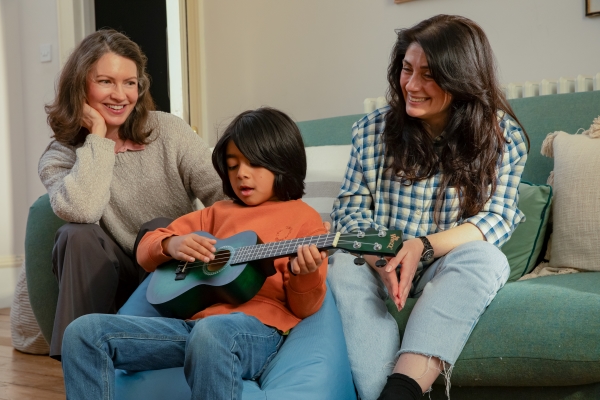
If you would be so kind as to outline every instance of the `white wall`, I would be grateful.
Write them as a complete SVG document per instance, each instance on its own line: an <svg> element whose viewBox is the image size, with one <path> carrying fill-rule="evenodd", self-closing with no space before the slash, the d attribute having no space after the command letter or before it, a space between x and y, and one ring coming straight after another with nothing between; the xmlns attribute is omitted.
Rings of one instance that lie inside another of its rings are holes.
<svg viewBox="0 0 600 400"><path fill-rule="evenodd" d="M50 139L50 131L46 123L44 104L52 99L54 94L54 80L58 70L57 14L55 1L43 0L0 0L0 62L3 66L0 70L0 156L3 172L5 163L11 174L7 182L1 182L0 191L0 215L8 215L11 220L0 225L0 308L9 306L16 281L16 276L24 250L24 241L26 221L29 207L45 190L37 175L37 163ZM40 44L52 44L53 61L49 63L40 63ZM5 241L5 234L11 238Z"/></svg>
<svg viewBox="0 0 600 400"><path fill-rule="evenodd" d="M38 197L46 192L37 175L38 160L50 141L51 131L47 125L44 105L54 98L54 85L59 69L57 11L56 1L40 0L0 0L3 9L2 18L4 25L9 27L10 34L4 42L7 48L8 88L11 118L10 126L13 204L14 210L15 254L22 254L26 220L29 207ZM41 63L40 58L40 44L52 44L52 61ZM11 9L9 14L4 13L4 9Z"/></svg>
<svg viewBox="0 0 600 400"><path fill-rule="evenodd" d="M21 60L21 75L23 103L24 130L16 134L23 135L25 139L26 180L22 184L26 182L27 193L26 202L27 209L38 197L46 192L37 175L37 168L39 159L50 141L51 131L46 122L46 114L44 110L44 105L54 99L54 86L59 70L57 11L56 1L40 0L19 0L19 33L18 38ZM41 63L39 56L39 44L52 44L52 61L47 63Z"/></svg>
<svg viewBox="0 0 600 400"><path fill-rule="evenodd" d="M11 172L12 168L10 155L11 145L10 135L13 118L11 111L11 99L9 87L8 64L8 43L10 40L11 27L4 22L5 17L13 14L12 9L5 9L4 4L0 4L0 46L0 89L0 123L0 187L9 189L0 191L0 259L7 259L13 252L13 208L12 189ZM19 120L19 115L16 115L14 119Z"/></svg>
<svg viewBox="0 0 600 400"><path fill-rule="evenodd" d="M386 72L390 51L395 39L394 29L410 26L433 15L441 13L463 15L477 21L486 32L497 57L502 83L533 80L600 73L600 53L597 49L600 35L600 18L585 17L583 0L419 0L402 4L394 4L393 0L312 0L292 1L270 0L204 0L204 12L207 79L206 88L208 127L214 144L215 128L223 129L229 118L246 109L266 105L277 107L289 113L298 121L357 113L361 113L363 98L383 95L386 88Z"/></svg>

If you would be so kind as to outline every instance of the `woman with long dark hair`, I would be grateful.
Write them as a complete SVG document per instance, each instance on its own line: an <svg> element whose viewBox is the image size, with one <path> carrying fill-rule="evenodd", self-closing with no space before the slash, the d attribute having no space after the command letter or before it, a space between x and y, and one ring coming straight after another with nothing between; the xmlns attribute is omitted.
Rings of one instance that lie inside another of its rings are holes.
<svg viewBox="0 0 600 400"><path fill-rule="evenodd" d="M357 267L351 254L338 252L332 257L329 275L330 284L342 318L354 378L361 400L418 398L429 389L440 373L445 375L448 391L451 370L479 317L509 276L508 262L499 247L507 241L524 215L517 207L518 187L527 156L528 139L501 90L497 80L493 53L483 30L471 20L460 16L438 15L407 29L399 30L388 70L388 106L375 111L353 125L353 147L345 178L331 214L335 229L343 232L393 229L403 231L405 242L398 254L384 263L374 257L365 257L367 264ZM400 311L409 296L418 298L401 341L395 320L387 311L385 300L389 297Z"/></svg>
<svg viewBox="0 0 600 400"><path fill-rule="evenodd" d="M150 79L145 70L146 58L138 46L125 35L113 30L101 30L87 36L73 51L61 72L54 101L46 106L48 122L55 136L39 161L39 175L48 192L54 213L69 223L60 228L56 236L53 252L53 270L59 282L59 294L49 355L60 360L63 334L68 324L77 317L91 313L115 313L147 274L135 261L134 242L143 224L158 217L176 218L192 211L195 197L207 206L223 198L220 179L211 164L211 156L207 145L184 121L173 115L154 111L154 104L149 91Z"/></svg>

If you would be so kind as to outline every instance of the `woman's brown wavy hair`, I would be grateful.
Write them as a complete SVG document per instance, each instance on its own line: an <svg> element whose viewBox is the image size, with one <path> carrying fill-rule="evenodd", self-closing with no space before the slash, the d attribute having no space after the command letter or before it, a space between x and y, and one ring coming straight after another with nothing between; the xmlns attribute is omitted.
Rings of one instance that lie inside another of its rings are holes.
<svg viewBox="0 0 600 400"><path fill-rule="evenodd" d="M392 51L388 74L387 100L391 108L385 118L384 139L387 155L393 157L392 170L407 185L425 179L443 171L435 202L435 220L439 223L439 215L445 198L443 194L447 187L455 187L458 191L460 212L458 218L465 218L479 213L496 189L496 170L506 142L497 120L497 111L510 115L518 124L518 120L503 93L497 79L495 59L485 33L476 23L464 17L447 15L437 15L410 28L397 31L397 41ZM404 57L411 43L419 44L425 53L432 78L445 91L453 95L449 110L449 120L444 132L443 146L438 151L434 150L434 141L422 120L408 116L400 81Z"/></svg>
<svg viewBox="0 0 600 400"><path fill-rule="evenodd" d="M139 144L145 144L152 130L144 131L149 112L155 109L154 102L149 91L150 83L150 78L146 71L147 58L142 52L138 45L125 35L112 29L104 29L93 33L88 36L73 50L61 72L56 90L57 94L53 102L46 105L47 121L54 133L54 138L63 144L76 145L84 142L89 131L81 126L83 107L86 100L87 82L87 76L96 63L104 54L112 53L131 60L136 64L138 83L138 99L133 111L119 130L119 136L123 139L128 139Z"/></svg>

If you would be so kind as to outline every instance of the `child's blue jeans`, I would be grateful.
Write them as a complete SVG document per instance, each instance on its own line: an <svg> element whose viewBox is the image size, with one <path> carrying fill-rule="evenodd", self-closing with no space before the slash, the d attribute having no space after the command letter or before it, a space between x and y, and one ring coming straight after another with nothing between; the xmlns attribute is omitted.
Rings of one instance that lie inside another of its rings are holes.
<svg viewBox="0 0 600 400"><path fill-rule="evenodd" d="M379 275L369 265L356 266L353 261L355 257L347 253L338 251L330 258L328 276L329 284L341 316L354 381L361 400L376 400L392 371L399 353L407 352L437 357L450 365L454 364L481 315L508 278L510 270L506 257L498 248L486 242L478 241L463 244L437 260L424 271L410 295L419 298L409 318L401 345L397 323L387 310L385 302L388 297L386 289Z"/></svg>
<svg viewBox="0 0 600 400"><path fill-rule="evenodd" d="M133 371L153 370L183 366L186 378L192 393L192 399L241 399L244 380L258 378L270 360L277 352L283 341L283 337L276 329L264 325L257 319L242 313L234 313L226 315L212 316L200 320L186 321L176 319L96 314L82 316L71 323L66 330L63 340L62 362L67 399L114 399L115 368Z"/></svg>

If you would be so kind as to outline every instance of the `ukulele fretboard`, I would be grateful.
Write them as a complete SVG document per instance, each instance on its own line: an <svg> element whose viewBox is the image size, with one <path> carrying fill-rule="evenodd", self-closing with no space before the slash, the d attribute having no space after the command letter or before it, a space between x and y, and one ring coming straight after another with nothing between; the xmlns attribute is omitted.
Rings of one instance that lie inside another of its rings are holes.
<svg viewBox="0 0 600 400"><path fill-rule="evenodd" d="M315 236L305 237L296 239L249 246L244 246L237 249L230 262L233 265L245 263L265 259L282 257L292 255L297 253L298 246L307 245L315 245L319 250L323 250L335 247L340 236L340 232Z"/></svg>

